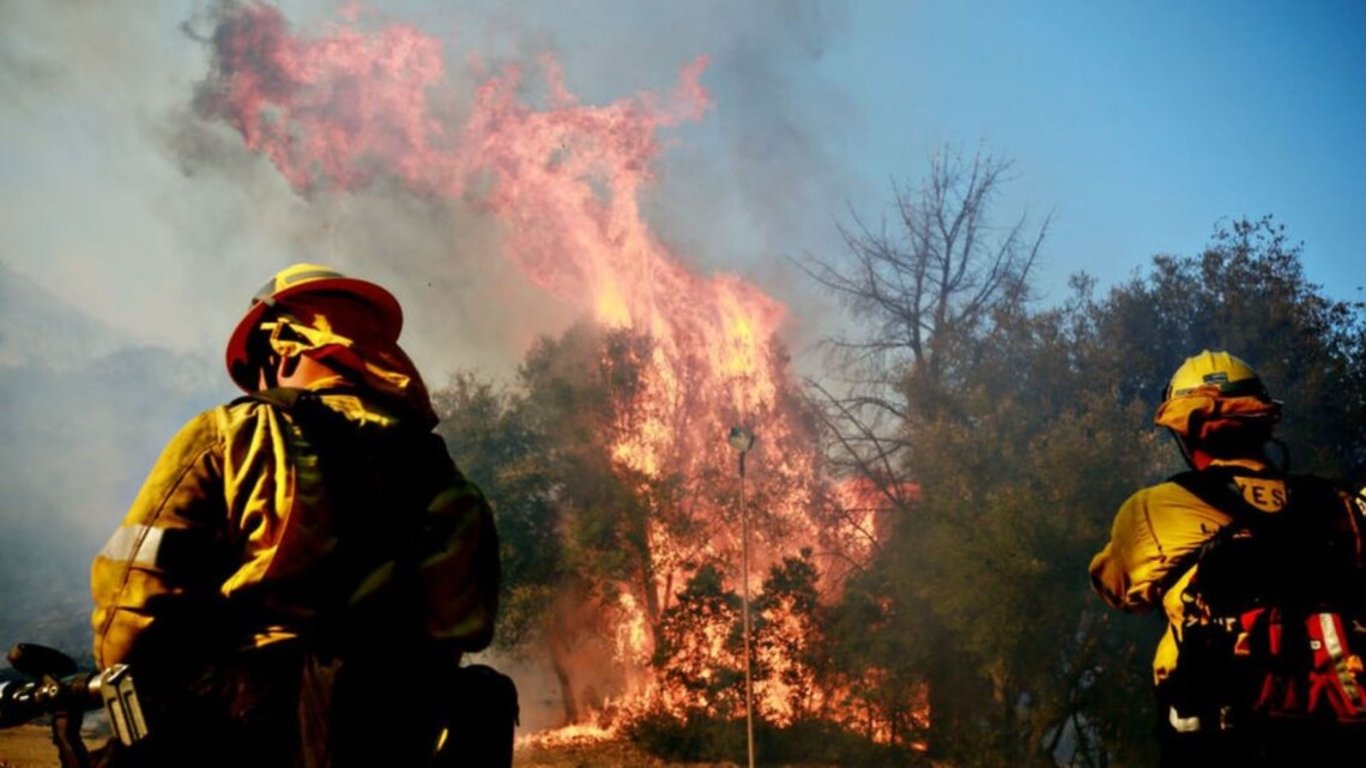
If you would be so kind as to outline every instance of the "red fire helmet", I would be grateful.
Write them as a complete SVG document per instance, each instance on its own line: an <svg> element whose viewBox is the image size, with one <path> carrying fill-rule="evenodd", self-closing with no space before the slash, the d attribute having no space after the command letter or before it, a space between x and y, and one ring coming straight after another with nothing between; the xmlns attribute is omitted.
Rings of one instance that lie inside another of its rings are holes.
<svg viewBox="0 0 1366 768"><path fill-rule="evenodd" d="M377 284L347 276L327 266L298 262L278 272L254 296L248 309L237 325L227 344L226 361L229 374L233 381L245 391L252 392L257 388L255 373L250 364L248 346L252 333L256 331L266 311L292 296L309 293L341 293L356 297L374 307L379 327L374 330L389 342L396 342L402 329L403 317L401 306L391 293Z"/></svg>

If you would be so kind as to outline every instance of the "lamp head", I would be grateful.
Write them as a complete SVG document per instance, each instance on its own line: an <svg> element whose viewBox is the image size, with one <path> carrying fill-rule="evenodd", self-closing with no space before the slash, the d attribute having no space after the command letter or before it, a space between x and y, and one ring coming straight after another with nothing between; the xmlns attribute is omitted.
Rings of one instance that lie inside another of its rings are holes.
<svg viewBox="0 0 1366 768"><path fill-rule="evenodd" d="M754 434L748 430L739 426L731 427L728 437L728 441L731 446L742 454L747 452L753 447L755 440Z"/></svg>

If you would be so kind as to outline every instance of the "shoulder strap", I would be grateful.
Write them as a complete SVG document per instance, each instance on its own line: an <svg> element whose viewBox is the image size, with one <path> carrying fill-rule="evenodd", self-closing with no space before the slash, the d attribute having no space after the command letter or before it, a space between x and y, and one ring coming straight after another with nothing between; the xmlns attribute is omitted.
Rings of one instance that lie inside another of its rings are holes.
<svg viewBox="0 0 1366 768"><path fill-rule="evenodd" d="M1177 484L1216 509L1229 515L1233 518L1229 525L1241 527L1252 525L1262 517L1261 512L1248 503L1229 472L1213 469L1202 471L1188 470L1169 477L1169 481Z"/></svg>
<svg viewBox="0 0 1366 768"><path fill-rule="evenodd" d="M1205 545L1196 548L1180 557L1169 571L1162 584L1163 590L1170 589L1188 571L1197 564L1215 539L1230 536L1241 530L1255 527L1261 516L1258 511L1246 502L1236 484L1228 473L1216 470L1197 471L1188 470L1168 477L1168 481L1177 484L1214 508L1230 516L1230 522L1213 535Z"/></svg>

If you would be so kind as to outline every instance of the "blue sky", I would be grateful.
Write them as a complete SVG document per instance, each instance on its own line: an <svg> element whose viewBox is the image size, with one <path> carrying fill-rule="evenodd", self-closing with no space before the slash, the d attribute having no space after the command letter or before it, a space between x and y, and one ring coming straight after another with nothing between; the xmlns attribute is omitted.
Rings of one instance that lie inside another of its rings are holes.
<svg viewBox="0 0 1366 768"><path fill-rule="evenodd" d="M998 219L1053 217L1037 278L1043 301L1061 299L1068 274L1085 269L1105 286L1132 275L1156 253L1197 254L1222 218L1273 214L1304 247L1307 275L1335 298L1361 299L1366 270L1358 225L1366 213L1366 4L1351 2L950 2L804 2L700 0L671 4L610 0L431 3L379 2L380 16L418 26L446 42L449 76L469 77L462 63L470 53L505 61L551 52L563 63L568 86L591 104L673 87L680 69L701 54L712 61L703 79L716 105L699 123L672 129L646 209L660 234L699 269L736 269L797 308L796 337L814 339L839 318L785 257L840 253L835 224L854 211L871 222L886 214L891 181L915 184L938 148L982 149L1013 161L1014 176L998 203ZM310 203L295 196L263 159L248 156L224 127L195 124L189 105L208 64L206 49L180 26L206 34L212 2L184 1L119 7L73 2L0 4L0 229L0 263L138 340L216 356L246 298L277 268L299 259L323 260L388 281L414 306L416 358L434 368L516 362L532 331L546 332L565 319L553 313L511 313L540 326L513 331L496 324L510 315L485 306L488 227L469 214L438 222L406 202L372 196ZM298 31L315 35L340 2L284 0L279 4Z"/></svg>
<svg viewBox="0 0 1366 768"><path fill-rule="evenodd" d="M856 134L861 174L923 167L923 158L937 142L987 145L1016 161L1011 204L1055 216L1042 278L1054 284L1060 275L1083 268L1107 283L1122 279L1156 252L1193 253L1205 242L1218 218L1272 214L1304 245L1308 275L1338 298L1363 298L1356 288L1366 282L1366 259L1359 227L1366 214L1366 5L1352 2L1184 2L991 2L854 4L848 44L833 51L824 69L854 90L863 112Z"/></svg>

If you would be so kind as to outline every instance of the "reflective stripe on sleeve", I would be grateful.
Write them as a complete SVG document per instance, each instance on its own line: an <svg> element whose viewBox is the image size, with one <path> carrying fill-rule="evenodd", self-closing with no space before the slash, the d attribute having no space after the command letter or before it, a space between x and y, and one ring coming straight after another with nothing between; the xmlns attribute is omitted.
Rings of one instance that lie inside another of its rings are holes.
<svg viewBox="0 0 1366 768"><path fill-rule="evenodd" d="M157 562L157 556L163 540L164 529L146 525L131 525L118 528L112 535L99 554L107 559L132 563L143 567L154 567Z"/></svg>
<svg viewBox="0 0 1366 768"><path fill-rule="evenodd" d="M1331 661L1339 683L1355 712L1360 698L1354 671L1349 661L1349 657L1345 652L1343 643L1339 630L1339 619L1335 613L1319 613L1318 618L1324 639L1325 649Z"/></svg>
<svg viewBox="0 0 1366 768"><path fill-rule="evenodd" d="M1190 733L1199 731L1202 728L1199 716L1181 717L1175 707L1170 707L1169 712L1169 723L1176 732L1181 733Z"/></svg>

